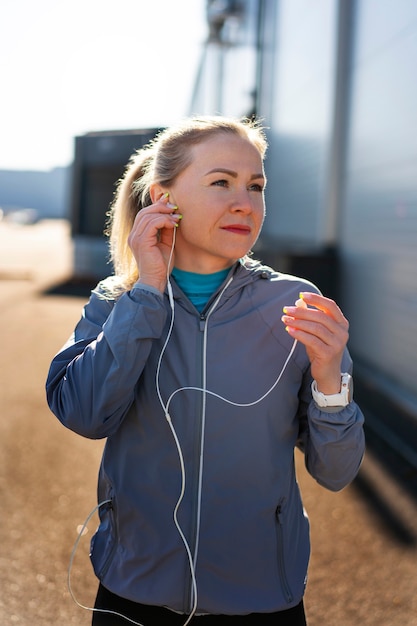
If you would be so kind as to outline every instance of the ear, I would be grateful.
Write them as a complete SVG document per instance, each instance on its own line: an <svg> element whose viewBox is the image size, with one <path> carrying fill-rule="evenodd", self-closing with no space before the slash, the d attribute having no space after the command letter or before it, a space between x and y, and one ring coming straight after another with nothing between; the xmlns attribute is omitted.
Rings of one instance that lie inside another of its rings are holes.
<svg viewBox="0 0 417 626"><path fill-rule="evenodd" d="M162 187L159 183L153 183L150 185L149 192L152 202L153 203L154 203L161 199L161 197L168 191Z"/></svg>

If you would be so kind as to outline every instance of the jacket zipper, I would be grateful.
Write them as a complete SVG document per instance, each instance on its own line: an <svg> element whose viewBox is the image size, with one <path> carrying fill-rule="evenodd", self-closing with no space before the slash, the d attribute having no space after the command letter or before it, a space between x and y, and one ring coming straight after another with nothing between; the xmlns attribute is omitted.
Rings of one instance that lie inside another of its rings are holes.
<svg viewBox="0 0 417 626"><path fill-rule="evenodd" d="M293 597L288 581L286 573L285 565L284 552L284 540L283 523L282 512L283 500L281 500L276 509L277 531L277 552L279 573L282 587L285 596L288 603L292 602Z"/></svg>
<svg viewBox="0 0 417 626"><path fill-rule="evenodd" d="M205 399L203 393L200 409L200 413L198 439L198 449L197 480L195 497L193 499L197 506L193 507L192 534L192 541L190 545L191 553L193 557L194 575L196 568L198 556L198 550L200 526L200 520L201 488L203 465L202 455L205 432ZM211 313L215 310L220 300L227 288L233 280L233 276L231 276L221 290L209 309L204 313L200 313L199 322L199 326L201 333L201 347L200 370L201 374L200 379L202 383L201 387L204 388L205 382L205 376L204 372L205 364L204 360L206 357L205 350L206 334L207 330L206 326ZM191 573L189 571L188 582L188 588L186 605L190 614L193 609L194 601Z"/></svg>
<svg viewBox="0 0 417 626"><path fill-rule="evenodd" d="M107 511L106 514L110 516L110 524L112 529L114 533L114 539L113 544L107 557L99 573L101 579L105 577L113 559L113 557L117 548L118 537L117 536L118 534L116 526L114 505L114 501L113 497L110 497L109 501L105 502Z"/></svg>
<svg viewBox="0 0 417 626"><path fill-rule="evenodd" d="M193 501L192 512L192 519L190 541L190 549L193 559L193 565L196 569L197 557L197 551L199 528L199 492L201 468L201 459L203 428L202 420L203 406L203 402L201 402L197 413L199 416L198 427L198 431L196 435L196 449L194 458L196 463L197 471L197 475L194 481L192 503ZM186 579L185 596L185 613L190 614L193 609L194 603L194 593L191 572L188 568L188 574ZM204 333L207 317L205 314L200 314L199 323L199 329L201 333L200 350L200 388L203 384L203 365L204 351L203 347L204 339Z"/></svg>

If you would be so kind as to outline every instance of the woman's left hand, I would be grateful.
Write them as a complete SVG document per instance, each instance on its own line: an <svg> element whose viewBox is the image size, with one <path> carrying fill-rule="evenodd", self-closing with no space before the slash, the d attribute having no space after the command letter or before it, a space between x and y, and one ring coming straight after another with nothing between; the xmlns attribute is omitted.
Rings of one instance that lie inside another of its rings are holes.
<svg viewBox="0 0 417 626"><path fill-rule="evenodd" d="M311 365L311 374L316 381L318 390L325 394L335 394L340 392L341 378L341 361L349 336L349 323L336 303L332 300L320 295L304 291L301 295L304 305L298 306L294 305L284 307L284 314L281 318L289 334L305 346Z"/></svg>

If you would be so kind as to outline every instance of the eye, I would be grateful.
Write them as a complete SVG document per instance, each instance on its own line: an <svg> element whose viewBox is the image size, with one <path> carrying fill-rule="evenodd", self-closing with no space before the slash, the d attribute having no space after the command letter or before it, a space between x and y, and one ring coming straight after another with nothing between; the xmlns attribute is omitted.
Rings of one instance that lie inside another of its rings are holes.
<svg viewBox="0 0 417 626"><path fill-rule="evenodd" d="M225 179L220 179L212 182L212 186L228 187L228 181Z"/></svg>
<svg viewBox="0 0 417 626"><path fill-rule="evenodd" d="M264 185L257 183L253 183L255 184L250 185L249 190L252 191L261 192L261 194L264 190Z"/></svg>

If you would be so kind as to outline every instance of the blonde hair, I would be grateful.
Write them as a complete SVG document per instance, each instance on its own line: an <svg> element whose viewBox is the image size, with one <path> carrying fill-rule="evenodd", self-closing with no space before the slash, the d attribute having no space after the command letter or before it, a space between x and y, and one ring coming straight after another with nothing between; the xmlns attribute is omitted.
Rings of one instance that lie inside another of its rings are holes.
<svg viewBox="0 0 417 626"><path fill-rule="evenodd" d="M189 118L160 132L149 144L132 155L127 165L124 175L118 182L114 198L108 217L107 233L110 241L110 257L116 274L124 289L130 289L138 278L138 270L134 257L128 244L128 238L138 211L147 206L151 205L150 188L154 182L169 187L191 162L192 156L189 148L201 143L219 133L229 133L246 139L256 147L263 160L267 149L267 140L263 129L257 120L244 118L236 119L219 116L204 116Z"/></svg>

